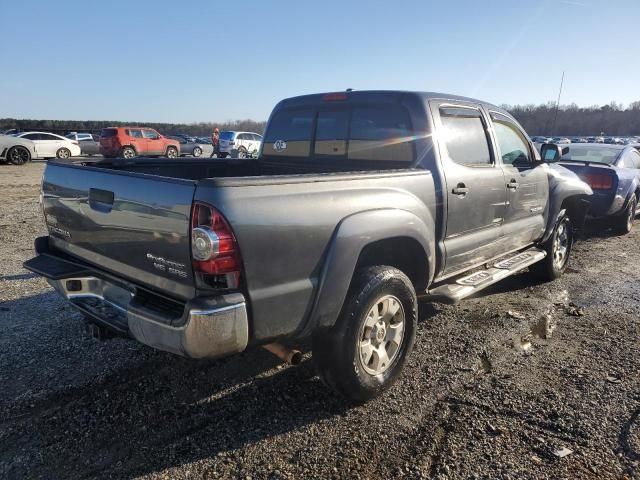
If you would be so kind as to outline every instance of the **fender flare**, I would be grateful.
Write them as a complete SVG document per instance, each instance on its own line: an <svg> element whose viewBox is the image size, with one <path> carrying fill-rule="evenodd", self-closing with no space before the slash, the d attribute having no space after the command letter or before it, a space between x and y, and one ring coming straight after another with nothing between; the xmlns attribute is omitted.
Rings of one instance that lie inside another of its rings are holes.
<svg viewBox="0 0 640 480"><path fill-rule="evenodd" d="M435 267L435 223L425 207L421 218L409 211L397 209L383 209L366 211L354 214L342 220L335 231L328 249L319 280L317 294L304 329L305 334L318 327L331 327L337 319L346 298L360 254L367 245L382 240L405 237L417 241L425 252L428 271L427 276L427 284L433 279Z"/></svg>

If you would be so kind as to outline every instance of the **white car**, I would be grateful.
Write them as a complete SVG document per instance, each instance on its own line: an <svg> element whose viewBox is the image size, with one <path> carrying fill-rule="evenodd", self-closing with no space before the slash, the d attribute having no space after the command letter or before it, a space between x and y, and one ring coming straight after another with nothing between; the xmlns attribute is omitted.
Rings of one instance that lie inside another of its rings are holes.
<svg viewBox="0 0 640 480"><path fill-rule="evenodd" d="M33 141L36 152L34 158L44 159L49 158L55 158L66 159L75 156L81 155L81 149L77 141L72 140L55 134L44 132L24 132L16 135L16 137Z"/></svg>
<svg viewBox="0 0 640 480"><path fill-rule="evenodd" d="M35 144L31 141L13 136L7 135L0 135L0 163L8 162L17 165L22 165L30 161L35 156Z"/></svg>
<svg viewBox="0 0 640 480"><path fill-rule="evenodd" d="M218 155L224 158L225 157L230 156L234 158L246 158L255 154L259 151L262 140L262 136L256 133L250 132L226 131L221 131L219 137L219 142Z"/></svg>

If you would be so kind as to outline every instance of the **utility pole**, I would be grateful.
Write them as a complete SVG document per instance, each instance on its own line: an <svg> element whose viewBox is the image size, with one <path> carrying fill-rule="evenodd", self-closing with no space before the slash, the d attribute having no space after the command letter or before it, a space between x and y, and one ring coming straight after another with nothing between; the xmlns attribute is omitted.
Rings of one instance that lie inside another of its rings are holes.
<svg viewBox="0 0 640 480"><path fill-rule="evenodd" d="M557 134L556 133L556 126L559 107L560 100L563 87L564 77L565 73L563 70L560 86L555 112L553 126L552 132L552 136Z"/></svg>

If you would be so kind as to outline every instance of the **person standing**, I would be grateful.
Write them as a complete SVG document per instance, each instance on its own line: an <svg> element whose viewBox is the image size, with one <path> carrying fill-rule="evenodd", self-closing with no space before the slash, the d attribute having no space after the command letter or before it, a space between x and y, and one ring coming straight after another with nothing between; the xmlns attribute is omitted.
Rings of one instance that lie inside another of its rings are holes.
<svg viewBox="0 0 640 480"><path fill-rule="evenodd" d="M219 129L216 127L213 131L211 136L213 149L211 156L212 157L216 156L217 157L219 153Z"/></svg>

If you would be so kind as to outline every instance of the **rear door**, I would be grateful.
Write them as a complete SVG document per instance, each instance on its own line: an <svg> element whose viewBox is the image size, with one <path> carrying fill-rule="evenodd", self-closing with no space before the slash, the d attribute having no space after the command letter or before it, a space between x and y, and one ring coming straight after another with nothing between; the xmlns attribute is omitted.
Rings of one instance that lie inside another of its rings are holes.
<svg viewBox="0 0 640 480"><path fill-rule="evenodd" d="M146 139L144 139L141 129L125 129L124 131L128 138L124 143L133 146L136 151L137 155L146 155L149 153Z"/></svg>
<svg viewBox="0 0 640 480"><path fill-rule="evenodd" d="M50 164L46 167L43 184L43 208L51 242L55 248L123 277L181 298L189 298L194 294L190 242L190 211L196 183L185 180L71 165Z"/></svg>
<svg viewBox="0 0 640 480"><path fill-rule="evenodd" d="M534 153L525 133L512 119L498 112L490 112L496 148L496 156L500 161L505 178L506 198L507 202L503 230L504 237L501 242L505 251L521 248L541 238L544 233L546 224L546 216L548 209L549 187L548 174L544 166L533 166Z"/></svg>
<svg viewBox="0 0 640 480"><path fill-rule="evenodd" d="M449 276L474 266L479 265L501 253L499 244L506 207L506 193L505 182L502 168L495 160L491 143L487 119L479 105L463 102L432 102L431 106L435 124L445 182L447 211L446 220L446 230L444 242L446 253L445 265L442 276Z"/></svg>
<svg viewBox="0 0 640 480"><path fill-rule="evenodd" d="M43 133L39 133L39 142L41 146L41 151L44 151L44 156L49 157L55 157L58 149L64 146L64 141L54 135Z"/></svg>

